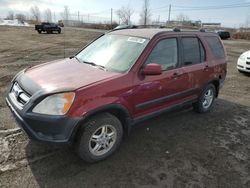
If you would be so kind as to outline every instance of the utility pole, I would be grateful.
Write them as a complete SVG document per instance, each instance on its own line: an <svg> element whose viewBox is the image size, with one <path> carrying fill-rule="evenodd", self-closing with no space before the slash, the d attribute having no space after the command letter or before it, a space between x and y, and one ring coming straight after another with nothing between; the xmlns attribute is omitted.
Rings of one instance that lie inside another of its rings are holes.
<svg viewBox="0 0 250 188"><path fill-rule="evenodd" d="M111 8L111 29L114 29L112 28L113 16L113 8Z"/></svg>
<svg viewBox="0 0 250 188"><path fill-rule="evenodd" d="M55 24L57 22L56 19L56 15L54 11L54 17L53 15L54 19Z"/></svg>
<svg viewBox="0 0 250 188"><path fill-rule="evenodd" d="M80 22L80 14L78 10L78 22Z"/></svg>
<svg viewBox="0 0 250 188"><path fill-rule="evenodd" d="M169 6L169 10L168 23L170 23L171 15L171 3Z"/></svg>

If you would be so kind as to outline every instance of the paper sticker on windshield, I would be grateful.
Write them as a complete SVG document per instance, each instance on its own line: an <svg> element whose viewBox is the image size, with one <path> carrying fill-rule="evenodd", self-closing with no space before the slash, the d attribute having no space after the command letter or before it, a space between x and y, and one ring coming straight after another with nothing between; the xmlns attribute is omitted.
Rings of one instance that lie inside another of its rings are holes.
<svg viewBox="0 0 250 188"><path fill-rule="evenodd" d="M146 40L141 38L131 37L129 37L128 40L129 42L133 42L143 44Z"/></svg>

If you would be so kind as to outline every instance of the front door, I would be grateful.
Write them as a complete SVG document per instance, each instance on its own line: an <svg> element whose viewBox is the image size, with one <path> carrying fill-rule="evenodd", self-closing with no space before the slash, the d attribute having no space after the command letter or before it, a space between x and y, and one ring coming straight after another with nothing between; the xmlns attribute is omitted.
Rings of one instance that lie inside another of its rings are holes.
<svg viewBox="0 0 250 188"><path fill-rule="evenodd" d="M191 78L188 73L185 72L183 68L180 67L179 49L178 47L179 45L178 38L172 37L174 38L163 38L158 40L155 44L153 49L145 61L144 66L148 64L153 63L160 64L163 71L161 75L150 75L146 76L139 74L135 80L134 95L134 105L135 117L138 117L162 110L171 106L181 103L186 100L189 100L192 96L192 85Z"/></svg>

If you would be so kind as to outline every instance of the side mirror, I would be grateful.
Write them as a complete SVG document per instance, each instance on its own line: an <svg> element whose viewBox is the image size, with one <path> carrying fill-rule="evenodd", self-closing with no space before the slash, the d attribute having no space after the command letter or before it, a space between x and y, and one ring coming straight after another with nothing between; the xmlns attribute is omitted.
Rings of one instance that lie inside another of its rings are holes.
<svg viewBox="0 0 250 188"><path fill-rule="evenodd" d="M162 70L161 65L152 63L153 64L147 64L142 70L143 75L158 75L162 74Z"/></svg>

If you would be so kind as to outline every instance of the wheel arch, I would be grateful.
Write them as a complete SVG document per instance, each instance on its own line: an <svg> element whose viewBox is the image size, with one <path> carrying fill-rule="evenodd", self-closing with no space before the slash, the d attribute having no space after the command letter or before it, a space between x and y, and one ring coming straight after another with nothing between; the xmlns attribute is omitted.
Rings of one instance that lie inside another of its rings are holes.
<svg viewBox="0 0 250 188"><path fill-rule="evenodd" d="M201 92L208 86L206 85L213 84L215 86L216 92L216 99L218 97L221 85L221 82L223 82L223 79L221 75L217 76L219 77L210 80L203 86Z"/></svg>
<svg viewBox="0 0 250 188"><path fill-rule="evenodd" d="M216 79L212 80L209 82L208 82L207 86L209 84L213 84L215 86L216 92L216 97L218 97L220 88L220 78L221 80L220 76L219 79Z"/></svg>
<svg viewBox="0 0 250 188"><path fill-rule="evenodd" d="M126 130L129 135L129 133L131 128L132 120L132 119L128 111L123 105L119 104L109 104L111 105L106 105L93 110L84 115L78 123L74 129L73 133L71 135L71 140L75 140L75 139L80 131L84 130L84 128L83 124L93 117L99 114L104 113L109 113L117 117L120 121L122 125L124 130Z"/></svg>

